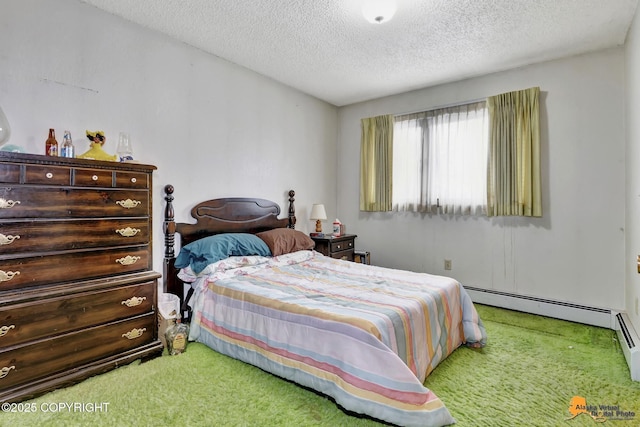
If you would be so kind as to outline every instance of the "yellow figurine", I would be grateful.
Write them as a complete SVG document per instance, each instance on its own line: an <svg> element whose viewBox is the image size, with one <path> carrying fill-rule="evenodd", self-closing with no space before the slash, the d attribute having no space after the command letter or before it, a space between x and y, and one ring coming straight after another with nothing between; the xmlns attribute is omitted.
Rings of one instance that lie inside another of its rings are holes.
<svg viewBox="0 0 640 427"><path fill-rule="evenodd" d="M93 131L86 130L86 134L87 138L91 141L90 145L90 149L86 152L76 157L80 158L100 160L115 161L117 160L117 155L110 155L105 152L102 147L106 139L103 131Z"/></svg>

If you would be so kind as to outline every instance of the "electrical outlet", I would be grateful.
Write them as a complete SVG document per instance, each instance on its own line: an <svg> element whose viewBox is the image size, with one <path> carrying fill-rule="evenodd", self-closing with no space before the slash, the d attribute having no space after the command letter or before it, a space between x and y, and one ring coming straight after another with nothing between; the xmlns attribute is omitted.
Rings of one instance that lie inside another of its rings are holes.
<svg viewBox="0 0 640 427"><path fill-rule="evenodd" d="M447 270L452 270L452 261L447 259L445 259L444 262L444 269Z"/></svg>

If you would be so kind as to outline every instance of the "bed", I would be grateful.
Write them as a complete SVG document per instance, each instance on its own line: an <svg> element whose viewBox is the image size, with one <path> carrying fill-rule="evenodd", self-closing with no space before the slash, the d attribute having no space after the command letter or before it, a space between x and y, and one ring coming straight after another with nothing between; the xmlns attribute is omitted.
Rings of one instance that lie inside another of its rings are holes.
<svg viewBox="0 0 640 427"><path fill-rule="evenodd" d="M295 229L294 191L288 191L289 204L287 218L280 218L279 204L264 199L248 198L227 198L206 200L190 210L196 224L175 222L173 186L166 185L164 227L165 240L164 291L177 295L182 302L183 315L190 319L190 340L204 343L214 350L326 395L347 411L401 426L443 426L456 422L440 399L423 385L426 376L459 346L483 347L486 340L486 332L469 296L461 285L451 278L380 267L329 258L313 250L313 241L305 234ZM180 250L176 253L176 233L180 239Z"/></svg>

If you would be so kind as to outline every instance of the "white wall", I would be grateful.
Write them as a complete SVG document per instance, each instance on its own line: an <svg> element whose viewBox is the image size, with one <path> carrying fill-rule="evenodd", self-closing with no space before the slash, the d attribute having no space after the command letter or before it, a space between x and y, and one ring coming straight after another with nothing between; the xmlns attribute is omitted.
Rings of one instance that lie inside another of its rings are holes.
<svg viewBox="0 0 640 427"><path fill-rule="evenodd" d="M640 122L640 62L640 13L637 9L632 27L628 35L625 47L626 61L627 110L626 115L627 143L627 160L626 231L626 310L633 324L636 331L640 332L640 301L640 275L638 271L637 257L640 253Z"/></svg>
<svg viewBox="0 0 640 427"><path fill-rule="evenodd" d="M132 138L135 159L159 167L154 176L154 269L162 272L163 238L161 227L164 202L163 187L169 183L175 186L176 218L188 222L191 205L204 199L231 196L261 197L279 202L286 217L287 190L295 189L299 229L308 231L312 225L308 218L310 205L318 200L326 204L328 212L335 213L337 109L332 106L245 69L94 8L76 0L22 0L3 2L0 14L0 103L12 126L11 144L21 145L30 153L42 154L49 127L55 127L59 141L65 128L71 130L79 153L89 149L84 130L104 130L108 139L104 150L114 154L119 131L128 131Z"/></svg>
<svg viewBox="0 0 640 427"><path fill-rule="evenodd" d="M370 250L373 264L450 275L461 281L464 285L605 308L620 309L624 307L625 235L625 106L624 49L617 48L591 54L550 62L344 107L339 110L338 169L338 214L348 231L358 234L357 247ZM402 213L362 213L358 211L360 119L364 117L424 110L533 86L541 87L542 182L544 215L541 219L432 216ZM444 271L444 258L452 260L453 270Z"/></svg>
<svg viewBox="0 0 640 427"><path fill-rule="evenodd" d="M624 275L633 282L626 299L638 297L638 277L631 275L636 253L640 253L636 223L628 221L627 239L633 238L625 257L624 241L625 171L625 88L624 49L614 49L422 90L338 109L259 75L74 0L24 0L3 3L0 21L0 103L12 126L11 144L23 145L30 152L41 154L49 127L72 130L79 152L89 148L83 137L85 129L106 131L106 151L114 152L118 131L130 132L137 160L159 167L154 176L154 268L161 272L163 188L168 182L175 186L177 220L188 221L190 206L204 198L238 195L254 196L277 200L286 210L286 191L292 187L297 193L298 228L307 231L313 227L307 216L312 202L324 202L330 217L338 216L357 237L358 247L370 250L375 264L443 274L443 258L453 259L452 275L467 285L609 308L624 308ZM360 118L379 114L415 111L533 86L540 86L543 94L542 110L544 214L543 219L441 217L389 214L365 214L358 212ZM630 108L640 109L639 81L630 78ZM631 215L638 216L637 192L631 186L627 198ZM630 138L637 141L640 128L630 125ZM637 34L626 49L627 56L637 43ZM630 166L629 181L640 180Z"/></svg>

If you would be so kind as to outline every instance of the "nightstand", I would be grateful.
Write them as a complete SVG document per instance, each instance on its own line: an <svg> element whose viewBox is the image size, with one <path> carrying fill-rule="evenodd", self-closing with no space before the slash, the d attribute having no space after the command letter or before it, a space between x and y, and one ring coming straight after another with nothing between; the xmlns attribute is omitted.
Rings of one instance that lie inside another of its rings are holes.
<svg viewBox="0 0 640 427"><path fill-rule="evenodd" d="M315 250L327 256L338 259L342 259L350 261L354 260L355 239L358 235L347 234L339 237L326 236L324 237L311 237L315 244Z"/></svg>

